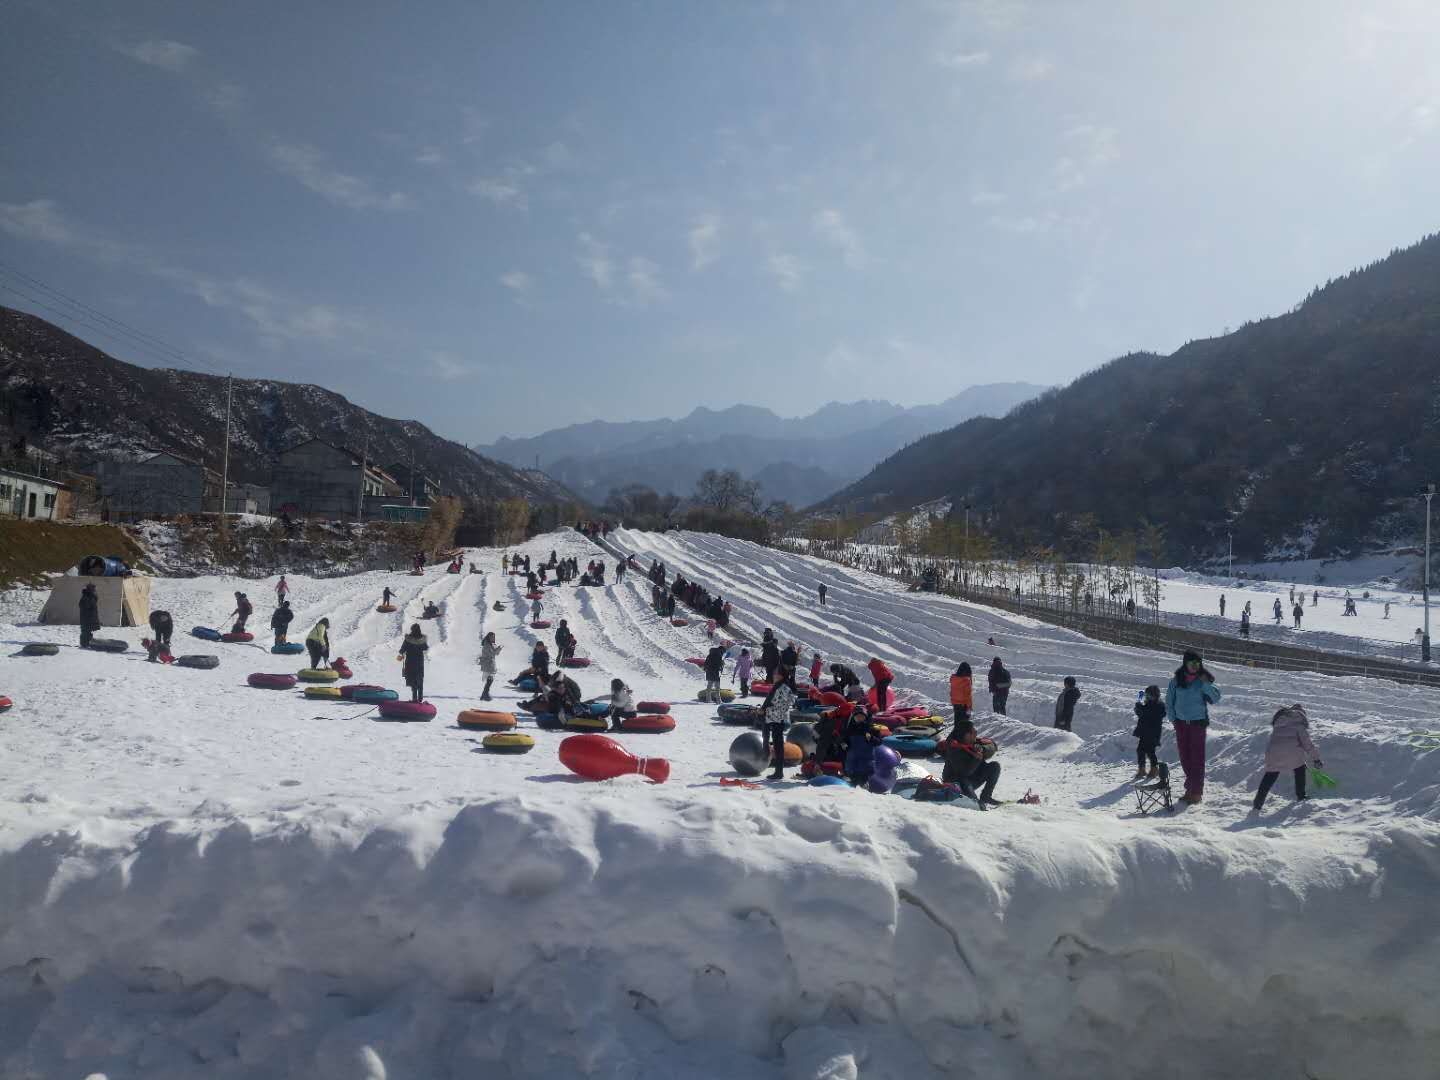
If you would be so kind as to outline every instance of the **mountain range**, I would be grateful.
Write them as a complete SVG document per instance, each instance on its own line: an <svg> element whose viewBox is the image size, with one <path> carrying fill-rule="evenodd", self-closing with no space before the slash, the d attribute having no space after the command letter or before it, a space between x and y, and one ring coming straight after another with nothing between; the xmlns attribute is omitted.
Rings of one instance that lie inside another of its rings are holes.
<svg viewBox="0 0 1440 1080"><path fill-rule="evenodd" d="M226 378L191 371L141 367L122 362L36 316L0 306L0 435L8 446L22 436L32 444L83 464L99 459L132 457L148 451L167 451L220 469L225 414ZM231 479L267 484L277 453L313 437L347 446L384 467L414 458L416 469L439 482L444 492L475 500L521 496L539 504L570 501L574 496L548 477L488 459L458 443L440 437L418 421L388 419L357 406L340 395L316 385L237 378L233 380L230 471Z"/></svg>
<svg viewBox="0 0 1440 1080"><path fill-rule="evenodd" d="M1236 559L1344 557L1373 545L1410 543L1424 531L1424 489L1440 479L1440 234L1316 289L1291 312L1255 322L1220 337L1191 342L1169 355L1139 353L1123 356L998 418L977 418L919 440L879 463L867 476L827 499L821 510L893 512L940 498L971 507L971 519L1012 545L1057 544L1079 554L1096 531L1133 532L1145 521L1165 527L1168 557L1223 558L1231 536Z"/></svg>
<svg viewBox="0 0 1440 1080"><path fill-rule="evenodd" d="M800 507L814 503L859 477L885 456L924 436L977 416L1000 416L1046 388L1025 383L1000 383L971 387L941 403L908 408L884 401L830 402L804 417L784 418L767 408L741 404L720 410L699 406L684 418L625 422L595 421L572 425L529 438L502 438L475 451L519 467L536 467L592 502L601 503L611 490L638 483L665 494L689 495L706 469L734 469L760 483L762 501L784 501Z"/></svg>

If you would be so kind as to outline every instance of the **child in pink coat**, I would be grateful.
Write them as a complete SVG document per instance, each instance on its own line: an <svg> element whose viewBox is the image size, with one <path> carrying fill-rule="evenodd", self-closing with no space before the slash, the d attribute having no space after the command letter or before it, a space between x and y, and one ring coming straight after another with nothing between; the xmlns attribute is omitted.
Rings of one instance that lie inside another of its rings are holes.
<svg viewBox="0 0 1440 1080"><path fill-rule="evenodd" d="M1293 770L1297 801L1306 799L1306 769L1309 764L1319 767L1324 766L1309 735L1309 720L1302 706L1297 703L1277 710L1272 720L1272 730L1265 757L1265 769L1253 805L1255 812L1260 810L1270 790L1283 770Z"/></svg>

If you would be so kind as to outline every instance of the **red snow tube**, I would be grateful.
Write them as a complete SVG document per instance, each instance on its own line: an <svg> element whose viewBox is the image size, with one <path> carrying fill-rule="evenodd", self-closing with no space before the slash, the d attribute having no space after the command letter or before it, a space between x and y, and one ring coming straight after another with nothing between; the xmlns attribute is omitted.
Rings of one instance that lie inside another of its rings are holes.
<svg viewBox="0 0 1440 1080"><path fill-rule="evenodd" d="M378 704L380 715L386 719L409 721L430 721L436 714L436 707L428 702L414 702L398 701L385 701Z"/></svg>
<svg viewBox="0 0 1440 1080"><path fill-rule="evenodd" d="M705 659L697 657L687 657L684 662L703 668L705 664Z"/></svg>
<svg viewBox="0 0 1440 1080"><path fill-rule="evenodd" d="M0 712L8 711L13 705L12 700L8 697L0 696Z"/></svg>
<svg viewBox="0 0 1440 1080"><path fill-rule="evenodd" d="M337 658L331 662L331 668L337 672L341 679L349 679L353 678L353 672L343 658Z"/></svg>
<svg viewBox="0 0 1440 1080"><path fill-rule="evenodd" d="M536 629L547 629L551 627L551 622L548 620L539 619L541 620L532 620L530 624L531 628Z"/></svg>
<svg viewBox="0 0 1440 1080"><path fill-rule="evenodd" d="M668 713L671 707L671 703L658 701L641 701L636 706L636 711L641 714L651 714L662 715Z"/></svg>
<svg viewBox="0 0 1440 1080"><path fill-rule="evenodd" d="M525 593L525 598L529 600L535 600L542 599L545 594L541 591L537 590L526 594Z"/></svg>
<svg viewBox="0 0 1440 1080"><path fill-rule="evenodd" d="M678 617L673 617L670 619L672 626L681 627L689 626L689 621L686 619Z"/></svg>
<svg viewBox="0 0 1440 1080"><path fill-rule="evenodd" d="M676 723L673 717L668 715L657 715L644 714L621 720L621 727L623 731L631 733L666 733L674 730Z"/></svg>
<svg viewBox="0 0 1440 1080"><path fill-rule="evenodd" d="M341 698L347 700L352 699L355 693L359 691L377 691L384 690L385 687L373 684L349 684L339 688L340 692Z"/></svg>
<svg viewBox="0 0 1440 1080"><path fill-rule="evenodd" d="M232 632L221 635L220 641L230 643L244 643L253 641L254 637L253 633L247 632L241 632L237 633Z"/></svg>
<svg viewBox="0 0 1440 1080"><path fill-rule="evenodd" d="M289 674L261 673L252 673L246 680L251 687L266 689L285 690L294 688L298 681L295 675Z"/></svg>
<svg viewBox="0 0 1440 1080"><path fill-rule="evenodd" d="M750 683L750 691L752 695L757 695L761 696L768 695L772 688L772 684L761 681Z"/></svg>
<svg viewBox="0 0 1440 1080"><path fill-rule="evenodd" d="M592 660L587 657L568 657L559 659L560 666L572 668L584 668L590 666Z"/></svg>

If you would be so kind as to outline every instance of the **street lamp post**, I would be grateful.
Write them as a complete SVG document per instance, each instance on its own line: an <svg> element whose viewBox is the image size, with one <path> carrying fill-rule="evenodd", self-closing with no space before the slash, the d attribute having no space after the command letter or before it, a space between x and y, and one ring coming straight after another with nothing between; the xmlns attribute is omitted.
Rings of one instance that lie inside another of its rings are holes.
<svg viewBox="0 0 1440 1080"><path fill-rule="evenodd" d="M964 531L962 569L962 585L968 593L968 579L969 545L968 538L969 528L968 524L970 507L967 501L963 504L964 516Z"/></svg>
<svg viewBox="0 0 1440 1080"><path fill-rule="evenodd" d="M1431 659L1430 618L1429 612L1430 582L1431 514L1431 501L1436 493L1436 486L1432 482L1424 496L1426 503L1426 523L1425 562L1423 580L1424 621L1421 653L1423 662L1429 663Z"/></svg>

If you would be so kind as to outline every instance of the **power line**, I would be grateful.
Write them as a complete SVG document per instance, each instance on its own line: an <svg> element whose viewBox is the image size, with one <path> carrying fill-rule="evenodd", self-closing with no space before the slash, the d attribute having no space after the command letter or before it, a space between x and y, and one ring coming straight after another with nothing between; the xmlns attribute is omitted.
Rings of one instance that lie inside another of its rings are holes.
<svg viewBox="0 0 1440 1080"><path fill-rule="evenodd" d="M39 290L48 295L38 296L0 278L0 288L24 299L38 307L146 354L163 364L175 364L203 369L210 374L224 378L225 374L206 362L185 353L162 339L132 326L43 282L4 263L0 263L0 270L28 284L32 290ZM58 308L48 300L63 305Z"/></svg>

